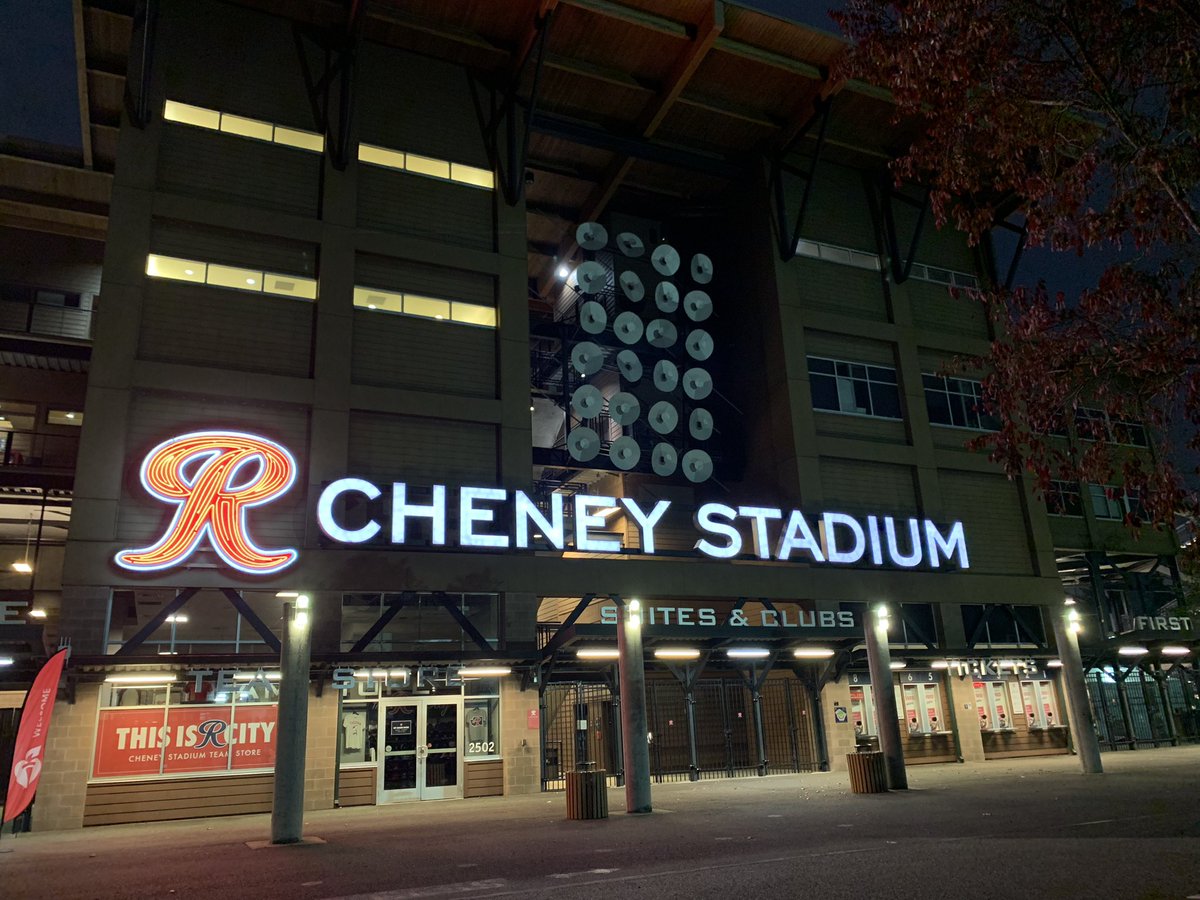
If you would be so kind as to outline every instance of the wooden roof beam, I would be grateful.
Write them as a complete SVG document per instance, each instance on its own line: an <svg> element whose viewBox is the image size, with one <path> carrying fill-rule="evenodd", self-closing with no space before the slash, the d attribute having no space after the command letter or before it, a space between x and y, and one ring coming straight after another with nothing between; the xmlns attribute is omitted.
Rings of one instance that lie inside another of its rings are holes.
<svg viewBox="0 0 1200 900"><path fill-rule="evenodd" d="M720 0L713 0L703 20L696 25L695 36L684 51L675 61L667 79L639 116L635 129L645 140L652 137L677 99L718 39L725 26L724 5ZM605 209L635 162L631 156L621 155L615 157L606 170L604 177L585 202L580 213L581 221L594 221ZM560 248L559 259L569 259L579 247L571 232ZM545 273L539 283L540 292L544 294L553 278L552 268Z"/></svg>
<svg viewBox="0 0 1200 900"><path fill-rule="evenodd" d="M685 38L689 36L689 26L653 13L606 0L565 0L571 5L604 16L620 20L640 27L644 27L668 35Z"/></svg>
<svg viewBox="0 0 1200 900"><path fill-rule="evenodd" d="M7 155L0 155L0 188L14 189L25 194L35 194L95 204L106 205L110 202L113 176L76 167Z"/></svg>

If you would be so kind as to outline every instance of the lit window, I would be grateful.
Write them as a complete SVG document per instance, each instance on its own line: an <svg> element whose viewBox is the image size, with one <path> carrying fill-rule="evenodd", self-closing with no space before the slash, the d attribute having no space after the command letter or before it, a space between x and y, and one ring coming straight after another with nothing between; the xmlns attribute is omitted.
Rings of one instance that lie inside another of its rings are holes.
<svg viewBox="0 0 1200 900"><path fill-rule="evenodd" d="M47 413L46 424L80 427L83 423L83 415L82 411L72 410L50 409Z"/></svg>
<svg viewBox="0 0 1200 900"><path fill-rule="evenodd" d="M273 136L273 127L270 123L225 113L221 114L221 131L265 141L271 141Z"/></svg>
<svg viewBox="0 0 1200 900"><path fill-rule="evenodd" d="M263 278L263 290L267 293L295 297L302 299L315 300L317 295L317 284L315 280L271 273L264 273Z"/></svg>
<svg viewBox="0 0 1200 900"><path fill-rule="evenodd" d="M354 292L354 306L369 310L399 313L403 312L403 294L382 291L371 288L355 287Z"/></svg>
<svg viewBox="0 0 1200 900"><path fill-rule="evenodd" d="M983 412L982 384L974 380L940 376L926 373L922 376L927 407L931 423L941 425L979 430L997 430L998 424L995 418Z"/></svg>
<svg viewBox="0 0 1200 900"><path fill-rule="evenodd" d="M324 149L324 136L315 133L276 125L274 129L274 142L280 144L306 150L317 153L322 153Z"/></svg>
<svg viewBox="0 0 1200 900"><path fill-rule="evenodd" d="M150 254L147 261L146 272L151 277L207 284L213 286L260 293L261 292L307 300L315 300L317 296L317 281L310 278L274 273L265 273L260 270L222 265Z"/></svg>
<svg viewBox="0 0 1200 900"><path fill-rule="evenodd" d="M454 301L452 305L452 321L468 324L478 325L492 328L496 327L496 308L466 303Z"/></svg>
<svg viewBox="0 0 1200 900"><path fill-rule="evenodd" d="M146 274L153 277L201 283L205 281L207 267L205 263L196 261L151 254L147 260Z"/></svg>
<svg viewBox="0 0 1200 900"><path fill-rule="evenodd" d="M420 174L443 179L450 179L450 162L422 156L407 152L405 166L408 171Z"/></svg>
<svg viewBox="0 0 1200 900"><path fill-rule="evenodd" d="M405 153L365 144L360 144L358 154L359 160L370 164L403 170L405 166Z"/></svg>
<svg viewBox="0 0 1200 900"><path fill-rule="evenodd" d="M219 130L220 126L220 112L175 101L167 100L164 106L164 120L178 122L208 129Z"/></svg>
<svg viewBox="0 0 1200 900"><path fill-rule="evenodd" d="M494 175L491 170L402 151L366 144L359 144L358 156L359 162L403 171L489 190L494 189Z"/></svg>
<svg viewBox="0 0 1200 900"><path fill-rule="evenodd" d="M210 264L208 268L207 282L209 285L253 291L262 291L262 272L243 268Z"/></svg>
<svg viewBox="0 0 1200 900"><path fill-rule="evenodd" d="M896 372L894 368L814 357L809 356L808 363L814 409L892 419L902 418Z"/></svg>
<svg viewBox="0 0 1200 900"><path fill-rule="evenodd" d="M450 301L410 294L405 294L404 299L404 312L409 315L445 320L450 318Z"/></svg>
<svg viewBox="0 0 1200 900"><path fill-rule="evenodd" d="M822 242L807 240L798 240L796 250L797 255L814 259L820 259L826 261L858 268L879 271L881 267L880 259L877 254Z"/></svg>
<svg viewBox="0 0 1200 900"><path fill-rule="evenodd" d="M489 189L494 189L494 173L489 170L458 163L451 163L451 179L463 183Z"/></svg>
<svg viewBox="0 0 1200 900"><path fill-rule="evenodd" d="M167 100L164 105L164 119L170 121L267 142L271 142L322 154L324 147L323 135L303 130L275 125L269 122Z"/></svg>

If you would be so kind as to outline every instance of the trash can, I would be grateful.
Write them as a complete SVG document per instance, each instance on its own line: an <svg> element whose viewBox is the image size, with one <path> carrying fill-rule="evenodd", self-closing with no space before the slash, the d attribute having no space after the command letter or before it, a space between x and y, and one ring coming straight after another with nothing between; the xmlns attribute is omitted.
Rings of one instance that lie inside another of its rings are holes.
<svg viewBox="0 0 1200 900"><path fill-rule="evenodd" d="M608 818L607 775L606 770L577 770L566 774L566 791L568 819L575 820Z"/></svg>
<svg viewBox="0 0 1200 900"><path fill-rule="evenodd" d="M884 755L881 751L852 752L846 755L851 788L853 793L873 793L888 792L888 787Z"/></svg>

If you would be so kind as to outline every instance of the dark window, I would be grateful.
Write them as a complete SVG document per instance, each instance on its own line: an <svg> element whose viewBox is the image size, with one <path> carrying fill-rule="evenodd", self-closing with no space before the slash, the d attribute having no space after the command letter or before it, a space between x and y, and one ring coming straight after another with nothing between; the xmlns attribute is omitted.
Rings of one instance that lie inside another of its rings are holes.
<svg viewBox="0 0 1200 900"><path fill-rule="evenodd" d="M896 371L892 368L833 360L809 356L808 363L814 408L838 412L894 419L902 418Z"/></svg>

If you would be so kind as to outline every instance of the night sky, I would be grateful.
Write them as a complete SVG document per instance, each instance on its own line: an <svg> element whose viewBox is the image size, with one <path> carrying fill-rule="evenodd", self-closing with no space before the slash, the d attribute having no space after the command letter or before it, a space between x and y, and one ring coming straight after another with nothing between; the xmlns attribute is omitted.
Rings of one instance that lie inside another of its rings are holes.
<svg viewBox="0 0 1200 900"><path fill-rule="evenodd" d="M0 0L0 141L10 137L79 150L82 144L75 60L72 0Z"/></svg>

